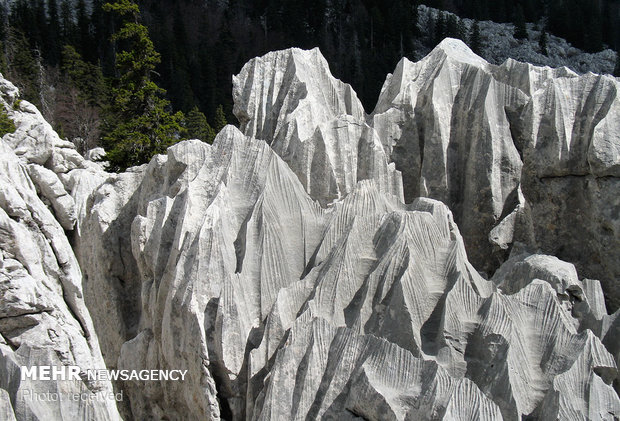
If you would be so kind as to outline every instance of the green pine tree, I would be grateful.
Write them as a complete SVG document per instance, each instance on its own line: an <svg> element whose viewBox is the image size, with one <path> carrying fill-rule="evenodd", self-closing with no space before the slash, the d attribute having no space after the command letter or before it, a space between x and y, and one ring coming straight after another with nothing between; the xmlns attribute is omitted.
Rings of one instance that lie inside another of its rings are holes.
<svg viewBox="0 0 620 421"><path fill-rule="evenodd" d="M16 129L16 127L14 123L10 118L8 114L4 108L2 107L0 110L0 137L4 136L6 134L10 133L14 133Z"/></svg>
<svg viewBox="0 0 620 421"><path fill-rule="evenodd" d="M40 66L33 50L30 48L28 40L22 32L16 29L11 29L9 33L6 47L7 53L7 72L6 76L15 83L20 90L21 97L26 100L39 106L39 72Z"/></svg>
<svg viewBox="0 0 620 421"><path fill-rule="evenodd" d="M217 108L216 110L214 126L215 132L218 133L228 124L227 121L223 108L224 107L220 104Z"/></svg>
<svg viewBox="0 0 620 421"><path fill-rule="evenodd" d="M76 31L75 24L73 16L73 9L70 0L62 0L60 4L60 20L62 45L67 44L75 44Z"/></svg>
<svg viewBox="0 0 620 421"><path fill-rule="evenodd" d="M8 70L6 58L5 45L4 41L0 41L0 72L4 75L8 75Z"/></svg>
<svg viewBox="0 0 620 421"><path fill-rule="evenodd" d="M105 82L100 67L84 61L80 55L73 46L67 45L63 48L62 55L62 69L63 73L71 84L79 90L81 99L93 106L103 106L107 95Z"/></svg>
<svg viewBox="0 0 620 421"><path fill-rule="evenodd" d="M213 128L208 124L206 116L195 107L186 115L186 129L188 138L199 139L210 144L212 144L216 134Z"/></svg>
<svg viewBox="0 0 620 421"><path fill-rule="evenodd" d="M43 55L47 63L53 66L57 65L60 57L60 49L61 45L59 41L60 31L60 24L56 0L47 0L47 12L48 16L46 37L44 41L44 47Z"/></svg>
<svg viewBox="0 0 620 421"><path fill-rule="evenodd" d="M78 0L76 6L76 17L77 27L76 36L78 39L77 45L82 56L83 56L90 61L96 61L96 49L90 31L91 23L85 0Z"/></svg>
<svg viewBox="0 0 620 421"><path fill-rule="evenodd" d="M104 5L104 10L115 13L121 20L122 26L113 36L112 40L118 42L120 49L116 58L116 68L119 75L112 89L112 102L104 123L103 143L107 151L106 158L110 163L110 169L120 171L130 166L139 165L147 162L156 154L165 152L166 148L179 140L181 128L180 123L183 117L181 113L172 114L168 112L169 102L162 97L166 93L151 79L156 66L160 61L160 56L155 50L153 43L149 37L147 28L140 23L140 13L138 5L130 0L119 0Z"/></svg>
<svg viewBox="0 0 620 421"><path fill-rule="evenodd" d="M62 55L62 75L56 87L54 118L54 128L76 144L79 152L83 153L100 144L101 124L101 118L102 110L107 103L108 97L108 91L101 70L99 66L85 62L73 46L68 45L63 48Z"/></svg>

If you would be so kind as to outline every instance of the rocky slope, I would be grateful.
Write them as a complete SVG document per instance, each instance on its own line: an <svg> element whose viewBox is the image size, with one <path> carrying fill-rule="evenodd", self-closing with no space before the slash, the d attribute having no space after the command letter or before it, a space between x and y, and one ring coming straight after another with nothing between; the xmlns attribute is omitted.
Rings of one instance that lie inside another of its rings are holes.
<svg viewBox="0 0 620 421"><path fill-rule="evenodd" d="M403 59L385 84L375 111L366 116L351 87L333 78L319 51L284 50L250 61L234 79L235 110L242 127L226 126L211 146L196 140L179 143L147 165L114 175L77 156L39 118L2 139L3 155L23 175L7 177L5 184L38 204L56 230L46 238L60 238L69 262L31 255L45 252L47 242L20 243L15 232L37 228L7 200L0 202L13 231L1 230L5 295L0 322L3 367L35 346L39 353L72 349L79 366L137 369L188 369L184 382L121 381L113 386L126 394L118 409L125 419L522 419L612 419L620 417L620 401L614 388L620 351L617 312L609 316L604 301L617 302L619 151L616 79L592 74L580 76L566 69L540 68L512 61L491 66L456 40L446 40L418 64ZM25 405L16 363L0 372L0 410L19 419L80 417L78 409L37 408L34 416L19 411ZM47 344L48 314L54 315L75 346ZM20 310L34 298L71 309ZM109 406L87 409L102 418L119 415ZM14 332L13 319L20 314L27 341ZM8 272L19 263L27 283ZM42 133L51 140L46 150L35 141ZM39 292L15 295L26 284ZM28 113L10 110L17 121ZM66 272L49 269L54 262ZM62 389L62 382L48 384Z"/></svg>
<svg viewBox="0 0 620 421"><path fill-rule="evenodd" d="M0 79L1 107L6 109L17 128L15 133L5 135L0 142L0 393L0 414L2 419L32 420L45 419L120 419L115 403L106 398L113 390L110 382L86 380L86 370L105 369L93 323L84 301L82 272L65 231L73 228L79 213L72 192L77 174L102 171L97 164L86 162L73 148L73 144L61 140L31 104L16 99L17 89L8 81ZM21 378L22 367L39 366L80 366L83 381L38 381ZM89 397L77 400L53 398L58 395L69 396L75 393Z"/></svg>
<svg viewBox="0 0 620 421"><path fill-rule="evenodd" d="M514 38L514 25L510 23L499 23L491 21L479 21L481 47L480 55L492 64L500 64L510 58L520 61L542 66L561 67L565 66L576 72L583 73L591 72L603 74L612 74L615 67L617 53L613 50L608 48L596 53L588 53L573 46L564 39L547 33L547 55L541 52L539 42L541 34L542 23L526 23L528 38L522 40ZM421 4L418 8L418 27L420 34L427 34L434 29L435 20L440 12L447 16L451 14ZM415 51L416 57L422 57L430 51L429 47L419 43ZM461 21L468 35L471 35L474 21L464 17Z"/></svg>

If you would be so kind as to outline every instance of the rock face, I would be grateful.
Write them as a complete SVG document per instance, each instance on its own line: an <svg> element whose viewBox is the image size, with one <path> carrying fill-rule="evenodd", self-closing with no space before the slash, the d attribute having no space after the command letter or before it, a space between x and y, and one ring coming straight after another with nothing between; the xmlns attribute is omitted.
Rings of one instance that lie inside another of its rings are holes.
<svg viewBox="0 0 620 421"><path fill-rule="evenodd" d="M310 51L295 49L274 52L252 60L244 66L240 74L233 78L234 111L241 124L241 130L247 135L266 141L285 161L295 173L310 196L323 205L342 198L352 191L359 180L374 179L379 190L402 197L402 180L398 171L388 161L377 134L365 121L365 112L357 96L350 86L336 79L330 74L328 64L317 48Z"/></svg>
<svg viewBox="0 0 620 421"><path fill-rule="evenodd" d="M545 255L515 255L491 282L486 280L468 263L461 235L444 203L420 198L405 206L398 197L381 192L373 180L360 181L347 197L325 210L309 197L296 175L268 145L229 126L218 135L213 147L198 141L180 142L140 171L141 179L130 196L137 198L131 230L132 251L141 291L138 328L132 339L120 344L118 367L148 369L161 367L190 369L190 378L180 386L127 384L133 416L139 419L169 415L189 418L278 419L360 417L368 419L519 418L527 415L545 419L606 416L610 420L620 412L620 402L611 384L617 375L616 361L603 344L612 321L602 306L600 284L579 281L574 266ZM106 209L118 199L103 192L93 195L93 209ZM93 211L91 221L102 217Z"/></svg>
<svg viewBox="0 0 620 421"><path fill-rule="evenodd" d="M421 195L441 200L449 206L464 237L468 255L476 267L491 274L507 256L511 243L518 241L537 249L575 263L582 274L602 280L612 308L618 308L620 303L615 284L620 275L620 198L619 169L620 159L618 81L610 76L590 74L579 76L567 69L542 68L509 60L500 66L491 65L475 55L461 41L446 39L428 56L415 64L403 58L393 74L388 76L375 109L370 117L385 149L402 173L407 201Z"/></svg>
<svg viewBox="0 0 620 421"><path fill-rule="evenodd" d="M537 245L546 252L575 263L584 275L601 279L613 308L620 307L620 296L617 292L617 281L620 277L620 178L620 103L617 99L620 85L616 78L590 74L577 78L562 78L551 80L533 94L523 113L523 128L520 137L524 147L523 191L531 205L534 229Z"/></svg>
<svg viewBox="0 0 620 421"><path fill-rule="evenodd" d="M63 182L70 177L69 169L81 167L85 172L88 165L68 143L62 142L33 106L23 101L17 108L15 86L0 78L1 103L17 126L16 132L5 136L0 142L0 300L0 418L23 420L54 419L83 419L110 420L119 419L115 401L108 398L113 389L109 382L88 380L78 381L37 381L22 377L23 367L40 366L79 366L83 377L87 370L105 369L92 319L84 303L81 271L64 229L71 229L76 222L75 200ZM65 399L75 393L90 398L77 400Z"/></svg>
<svg viewBox="0 0 620 421"><path fill-rule="evenodd" d="M25 291L2 303L0 349L20 355L38 343L36 358L79 348L82 365L124 369L188 369L184 382L120 381L113 386L128 398L119 408L125 419L394 419L618 419L620 402L616 391L620 353L618 313L608 315L604 298L613 298L617 257L618 137L614 123L616 79L510 62L492 67L456 40L446 40L426 58L416 64L403 60L386 81L374 113L366 115L350 87L332 77L319 51L285 50L250 61L234 79L235 112L242 127L225 126L211 145L195 140L178 143L146 165L121 174L106 174L101 166L57 152L53 133L49 154L22 135L6 135L2 154L22 175L7 178L6 185L22 189L50 220L44 224L26 224L25 206L3 205L10 230L0 230L3 267L19 264L22 281L7 275L7 294L53 282L59 285L37 293ZM0 414L26 420L14 379L0 368ZM47 243L12 232L54 226L70 262L61 264L57 253L43 259ZM62 333L80 348L44 343L39 333L52 313L64 318ZM61 420L70 417L52 406L36 413ZM15 315L27 320L29 329L12 334ZM116 408L97 407L88 411L116 417ZM60 224L71 232L74 256ZM602 245L584 250L584 243L598 239ZM567 182L573 191L559 190Z"/></svg>
<svg viewBox="0 0 620 421"><path fill-rule="evenodd" d="M464 235L469 255L476 267L491 271L500 259L493 259L493 246L488 239L490 231L519 206L518 190L522 164L518 150L512 139L508 113L523 103L526 98L518 89L497 81L492 72L492 66L472 53L464 43L454 40L445 40L425 59L415 64L403 58L392 75L386 80L376 107L371 118L384 146L403 173L406 200L410 200L421 195L435 198L447 204L454 213L456 221Z"/></svg>

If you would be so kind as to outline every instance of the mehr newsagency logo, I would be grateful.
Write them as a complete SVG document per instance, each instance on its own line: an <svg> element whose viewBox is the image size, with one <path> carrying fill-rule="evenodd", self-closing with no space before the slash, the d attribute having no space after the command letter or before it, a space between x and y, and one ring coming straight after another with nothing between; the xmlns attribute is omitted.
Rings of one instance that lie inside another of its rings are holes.
<svg viewBox="0 0 620 421"><path fill-rule="evenodd" d="M21 367L21 380L52 381L80 380L97 381L184 381L188 370L179 370L145 369L141 370L115 369L92 369L82 370L77 366L42 366Z"/></svg>
<svg viewBox="0 0 620 421"><path fill-rule="evenodd" d="M183 381L188 370L163 370L159 369L143 370L125 370L91 369L81 370L79 366L60 366L42 365L29 367L21 366L21 380L42 381L110 381L114 380L127 381ZM36 388L27 388L23 390L23 398L31 401L44 402L73 401L90 402L101 402L109 400L120 401L124 399L122 389L116 392L103 390L96 392L77 390L67 390L63 392L45 390L41 391Z"/></svg>

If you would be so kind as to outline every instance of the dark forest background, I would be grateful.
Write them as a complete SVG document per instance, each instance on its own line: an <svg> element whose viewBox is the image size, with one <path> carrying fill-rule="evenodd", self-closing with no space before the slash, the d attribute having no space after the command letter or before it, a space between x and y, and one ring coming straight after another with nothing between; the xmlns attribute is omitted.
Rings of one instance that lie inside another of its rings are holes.
<svg viewBox="0 0 620 421"><path fill-rule="evenodd" d="M352 84L367 110L371 111L386 75L403 55L417 61L416 46L432 47L445 36L461 37L475 50L480 50L480 36L462 25L457 17L445 15L430 23L427 30L417 31L417 0L313 0L305 1L263 0L139 0L142 23L149 28L149 35L161 57L154 79L165 90L172 110L186 113L199 110L212 126L220 126L225 120L232 121L231 77L250 59L270 51L294 46L303 48L320 47L336 77ZM103 1L65 0L16 0L0 17L0 70L20 86L24 98L36 104L58 130L71 137L81 128L84 134L98 123L98 110L104 106L107 80L116 76L115 57L118 46L110 40L119 25L118 17L103 11ZM547 32L565 38L575 46L590 52L598 51L607 46L616 50L620 44L618 27L620 0L429 0L423 4L474 19L513 23L522 27L526 21L535 23ZM80 124L69 121L71 113L84 113L84 107L89 111Z"/></svg>

